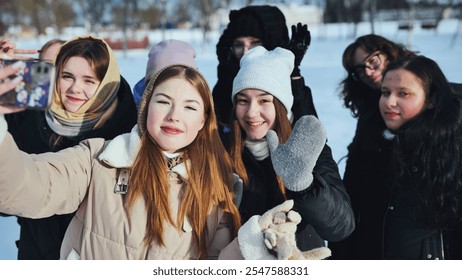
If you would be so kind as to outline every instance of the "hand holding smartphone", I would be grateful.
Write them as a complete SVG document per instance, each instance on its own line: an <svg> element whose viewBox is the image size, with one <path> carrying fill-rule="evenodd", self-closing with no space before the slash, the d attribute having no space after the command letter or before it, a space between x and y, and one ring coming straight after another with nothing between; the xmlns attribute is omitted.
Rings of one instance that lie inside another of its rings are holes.
<svg viewBox="0 0 462 280"><path fill-rule="evenodd" d="M0 80L0 83L14 79L21 76L23 81L14 89L7 92L0 96L0 105L31 109L46 110L50 104L54 86L55 74L55 66L51 63L40 60L0 60L0 68L14 64L14 67L19 67L20 69L17 73L6 78L7 79Z"/></svg>

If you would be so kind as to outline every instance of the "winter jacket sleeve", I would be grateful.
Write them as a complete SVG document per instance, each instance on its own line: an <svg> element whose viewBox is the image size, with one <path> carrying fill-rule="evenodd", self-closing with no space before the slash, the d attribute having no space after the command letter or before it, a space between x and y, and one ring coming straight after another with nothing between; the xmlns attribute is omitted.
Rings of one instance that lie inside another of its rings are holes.
<svg viewBox="0 0 462 280"><path fill-rule="evenodd" d="M462 94L462 84L460 83L450 83L451 87L454 91L455 93Z"/></svg>
<svg viewBox="0 0 462 280"><path fill-rule="evenodd" d="M239 243L237 238L235 238L230 244L221 251L218 259L221 260L244 260L244 258L240 252L239 247Z"/></svg>
<svg viewBox="0 0 462 280"><path fill-rule="evenodd" d="M215 108L215 112L218 120L221 124L225 124L229 125L231 122L232 110L233 106L231 98L231 94L233 81L239 69L239 62L228 61L230 62L221 62L218 67L218 78L217 82L213 88L212 93Z"/></svg>
<svg viewBox="0 0 462 280"><path fill-rule="evenodd" d="M310 188L300 192L294 192L288 191L288 197L294 199L295 204L294 208L302 217L302 224L311 224L319 235L324 239L330 241L338 241L346 238L353 232L355 225L354 216L349 197L345 189L341 178L339 174L338 167L333 159L330 147L326 144L318 159L313 171L314 179Z"/></svg>
<svg viewBox="0 0 462 280"><path fill-rule="evenodd" d="M64 150L58 153L48 153L37 155L30 155L19 150L9 132L0 141L0 212L24 217L37 218L47 217L56 214L73 213L85 197L92 175L92 160L95 155L104 145L104 139L98 139L92 142L82 143L78 146Z"/></svg>
<svg viewBox="0 0 462 280"><path fill-rule="evenodd" d="M211 226L214 230L213 237L210 242L207 248L207 259L217 259L222 249L226 247L232 240L232 229L227 217L228 213L224 213L221 218L216 227Z"/></svg>
<svg viewBox="0 0 462 280"><path fill-rule="evenodd" d="M294 97L294 102L292 108L292 113L294 114L294 118L293 123L295 123L301 116L308 115L313 115L318 117L313 101L312 93L310 87L306 86L303 76L299 79L291 80L292 93Z"/></svg>

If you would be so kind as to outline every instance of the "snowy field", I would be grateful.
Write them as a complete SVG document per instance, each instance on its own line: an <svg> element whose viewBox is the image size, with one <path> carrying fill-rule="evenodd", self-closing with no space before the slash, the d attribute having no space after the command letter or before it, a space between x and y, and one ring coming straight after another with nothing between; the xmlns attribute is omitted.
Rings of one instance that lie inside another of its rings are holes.
<svg viewBox="0 0 462 280"><path fill-rule="evenodd" d="M311 45L301 65L301 71L306 80L306 84L311 87L316 108L320 119L326 127L328 134L328 143L333 151L334 159L338 161L346 154L346 147L350 143L354 133L356 122L348 110L343 107L339 94L338 85L346 74L341 63L341 57L344 50L355 38L351 36L352 25L344 24L309 26L312 36ZM406 31L398 30L396 22L376 22L375 33L386 37L391 40L405 44L412 43L411 48L435 60L441 66L449 81L462 83L462 33L453 42L453 37L458 27L460 34L462 28L457 21L449 20L440 23L437 30L423 30L417 27L411 35ZM165 39L177 39L186 41L193 45L197 52L197 62L200 70L208 80L210 87L213 87L217 80L216 67L218 63L215 52L215 46L219 37L219 33L212 34L210 44L203 44L201 32L191 31L170 30L165 32ZM121 52L116 52L122 74L132 86L144 75L148 50L133 50L125 53ZM14 217L0 218L0 260L15 260L17 253L15 242L19 235L19 228ZM38 48L50 38L40 38L32 40L15 40L20 48ZM363 23L358 26L357 36L371 33L369 23ZM163 39L161 31L149 33L150 42L155 43ZM339 164L340 172L342 176L346 160L342 160ZM75 33L61 36L65 39L69 39L74 36L83 34Z"/></svg>

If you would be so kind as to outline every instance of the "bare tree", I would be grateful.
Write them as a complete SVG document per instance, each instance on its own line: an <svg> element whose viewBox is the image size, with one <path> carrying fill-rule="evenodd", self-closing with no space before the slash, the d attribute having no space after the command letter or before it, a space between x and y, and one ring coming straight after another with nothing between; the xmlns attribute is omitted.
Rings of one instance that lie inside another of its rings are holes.
<svg viewBox="0 0 462 280"><path fill-rule="evenodd" d="M187 0L180 0L174 8L172 18L172 20L178 24L182 24L193 21L192 20L192 15L190 11L191 9L191 2Z"/></svg>
<svg viewBox="0 0 462 280"><path fill-rule="evenodd" d="M129 47L129 40L136 40L136 32L139 27L140 23L139 8L139 0L112 0L111 7L112 22L121 29L122 33L121 47L123 51L124 56L126 56L126 52ZM129 30L134 30L135 32L131 32L129 35Z"/></svg>
<svg viewBox="0 0 462 280"><path fill-rule="evenodd" d="M44 34L47 27L53 27L59 30L62 27L74 19L74 14L72 10L70 1L62 0L57 0L53 1L49 0L40 0L34 1L20 0L16 1L18 12L22 21L21 24L27 24L34 27L38 34Z"/></svg>
<svg viewBox="0 0 462 280"><path fill-rule="evenodd" d="M348 14L347 18L348 22L352 22L354 25L353 34L352 32L352 37L356 37L358 23L362 21L362 15L364 10L363 5L363 1L359 0L348 0L347 5L347 14Z"/></svg>
<svg viewBox="0 0 462 280"><path fill-rule="evenodd" d="M324 21L328 23L333 22L346 22L346 16L348 13L345 3L345 1L329 0L325 0Z"/></svg>
<svg viewBox="0 0 462 280"><path fill-rule="evenodd" d="M85 21L85 24L90 32L97 32L96 28L98 23L101 23L104 14L107 10L111 4L111 0L78 0L81 10L83 16Z"/></svg>
<svg viewBox="0 0 462 280"><path fill-rule="evenodd" d="M159 24L160 20L162 16L162 11L160 7L161 5L160 0L145 0L141 2L143 3L138 3L137 13L137 17L140 24L145 23L149 24L150 28L157 28ZM144 4L142 5L139 4Z"/></svg>
<svg viewBox="0 0 462 280"><path fill-rule="evenodd" d="M12 24L17 24L18 16L18 14L17 5L14 4L14 0L2 0L4 1L0 1L0 35L2 35L6 33L9 25Z"/></svg>
<svg viewBox="0 0 462 280"><path fill-rule="evenodd" d="M18 16L16 24L20 24L24 25L33 26L38 34L43 34L46 26L47 14L42 7L44 7L46 3L45 0L30 1L24 0L17 0L15 1L17 12L17 16Z"/></svg>
<svg viewBox="0 0 462 280"><path fill-rule="evenodd" d="M161 6L161 20L162 36L162 40L165 40L165 31L167 27L167 11L166 7L167 1L165 0L160 0Z"/></svg>
<svg viewBox="0 0 462 280"><path fill-rule="evenodd" d="M377 0L370 0L369 3L369 18L371 26L371 33L374 34L375 32L375 23L374 25L377 9Z"/></svg>
<svg viewBox="0 0 462 280"><path fill-rule="evenodd" d="M72 8L72 0L47 0L47 6L49 13L48 18L52 21L48 24L55 27L59 35L62 32L63 28L68 26L73 23L76 17L76 13Z"/></svg>
<svg viewBox="0 0 462 280"><path fill-rule="evenodd" d="M214 12L215 11L221 6L221 1L219 0L197 0L199 1L192 2L193 6L196 8L199 13L199 25L202 30L203 34L203 39L204 43L209 43L210 40L209 35L211 28L211 19Z"/></svg>
<svg viewBox="0 0 462 280"><path fill-rule="evenodd" d="M458 9L458 24L456 29L451 40L450 46L453 47L455 46L456 41L459 34L462 30L462 4L460 1L454 0L453 0L451 4L453 8L454 9Z"/></svg>

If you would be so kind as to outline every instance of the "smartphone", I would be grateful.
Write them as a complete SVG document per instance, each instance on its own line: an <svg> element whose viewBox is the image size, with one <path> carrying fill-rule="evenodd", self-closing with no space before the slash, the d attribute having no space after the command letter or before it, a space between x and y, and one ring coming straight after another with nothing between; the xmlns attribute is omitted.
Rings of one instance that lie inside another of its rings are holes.
<svg viewBox="0 0 462 280"><path fill-rule="evenodd" d="M20 70L16 74L12 75L5 79L0 81L2 82L14 79L19 76L22 76L23 80L16 88L0 96L0 105L25 108L30 109L44 110L49 107L53 93L55 77L55 66L51 63L41 60L0 60L0 69L19 61Z"/></svg>

